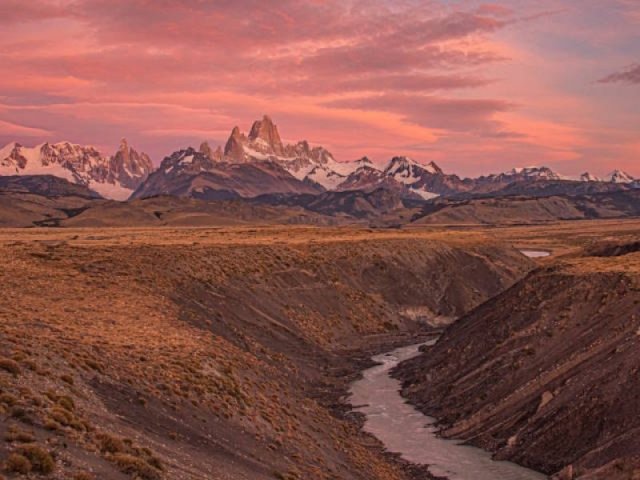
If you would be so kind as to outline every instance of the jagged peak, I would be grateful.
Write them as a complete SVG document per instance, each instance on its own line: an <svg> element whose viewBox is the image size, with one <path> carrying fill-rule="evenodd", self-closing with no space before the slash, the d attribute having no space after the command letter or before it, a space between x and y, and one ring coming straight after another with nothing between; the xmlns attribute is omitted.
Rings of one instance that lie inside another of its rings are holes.
<svg viewBox="0 0 640 480"><path fill-rule="evenodd" d="M442 173L442 169L436 164L432 161L427 164L422 163L405 156L396 156L391 159L384 170L391 174L400 170L412 167L416 167L429 173L434 174Z"/></svg>
<svg viewBox="0 0 640 480"><path fill-rule="evenodd" d="M202 153L207 155L211 153L211 148L208 142L206 141L204 141L200 144L199 151Z"/></svg>
<svg viewBox="0 0 640 480"><path fill-rule="evenodd" d="M262 120L258 120L254 122L247 138L252 142L261 141L273 150L276 155L281 155L283 152L283 146L277 127L268 115L264 115Z"/></svg>
<svg viewBox="0 0 640 480"><path fill-rule="evenodd" d="M616 183L630 183L635 180L633 176L624 171L619 169L616 169L605 176L606 180Z"/></svg>

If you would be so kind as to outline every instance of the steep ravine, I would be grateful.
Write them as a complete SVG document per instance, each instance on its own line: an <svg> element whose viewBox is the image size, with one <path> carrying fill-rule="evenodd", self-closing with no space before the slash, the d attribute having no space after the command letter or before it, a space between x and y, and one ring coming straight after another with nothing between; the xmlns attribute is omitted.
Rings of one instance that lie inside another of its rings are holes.
<svg viewBox="0 0 640 480"><path fill-rule="evenodd" d="M362 232L270 231L164 230L119 230L33 231L13 234L0 247L4 262L0 277L5 302L0 305L0 437L0 464L12 480L25 465L24 441L51 455L50 473L31 470L34 477L122 480L137 476L144 479L321 480L408 480L405 467L382 456L376 443L334 407L346 376L358 368L354 358L398 341L422 328L402 311L418 312L422 317L460 315L511 285L531 268L532 263L514 249L489 243L431 240L416 234Z"/></svg>
<svg viewBox="0 0 640 480"><path fill-rule="evenodd" d="M619 248L598 256L585 255L567 259L554 266L538 269L505 292L474 310L447 329L438 343L416 358L401 364L394 374L403 381L403 394L421 411L438 419L444 436L459 439L495 452L497 458L510 460L563 479L636 479L640 474L640 339L640 254L631 249Z"/></svg>

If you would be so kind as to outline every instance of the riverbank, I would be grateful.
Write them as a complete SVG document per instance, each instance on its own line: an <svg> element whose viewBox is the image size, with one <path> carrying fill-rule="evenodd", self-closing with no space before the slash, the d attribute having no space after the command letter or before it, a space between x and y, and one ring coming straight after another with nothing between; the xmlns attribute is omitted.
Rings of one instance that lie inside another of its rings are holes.
<svg viewBox="0 0 640 480"><path fill-rule="evenodd" d="M350 391L350 401L355 411L363 415L364 419L363 430L379 439L387 451L395 452L404 460L416 465L428 465L427 471L431 475L452 480L544 480L546 476L511 463L493 461L489 452L439 437L435 419L426 416L407 403L400 394L401 386L400 381L393 378L390 373L400 362L419 356L421 345L431 346L437 342L436 338L426 342L402 347L377 355L372 358L376 365L363 371L362 378L352 384Z"/></svg>

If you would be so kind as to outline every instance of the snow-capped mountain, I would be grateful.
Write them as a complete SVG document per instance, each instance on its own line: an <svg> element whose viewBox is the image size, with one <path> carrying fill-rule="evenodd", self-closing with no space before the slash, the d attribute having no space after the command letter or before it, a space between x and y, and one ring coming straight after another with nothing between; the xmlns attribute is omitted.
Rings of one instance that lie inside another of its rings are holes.
<svg viewBox="0 0 640 480"><path fill-rule="evenodd" d="M599 177L588 172L585 172L579 176L578 180L584 182L600 182L604 180Z"/></svg>
<svg viewBox="0 0 640 480"><path fill-rule="evenodd" d="M258 161L271 161L277 163L299 180L307 179L320 184L325 188L333 188L344 175L339 171L340 167L329 151L322 147L315 147L311 148L308 142L304 140L292 145L290 144L284 145L277 128L269 116L265 115L262 120L255 121L248 135L242 133L238 126L234 127L229 138L226 143L221 160L232 163L244 163Z"/></svg>
<svg viewBox="0 0 640 480"><path fill-rule="evenodd" d="M493 174L486 177L480 177L503 183L505 181L511 183L516 181L539 180L552 180L556 181L561 180L568 180L568 178L547 167L526 167L514 168L506 172L498 174Z"/></svg>
<svg viewBox="0 0 640 480"><path fill-rule="evenodd" d="M93 147L63 142L52 144L46 143L30 148L14 142L0 149L0 175L52 175L89 188L104 197L119 200L126 200L135 189L147 178L153 167L150 159L146 154L137 152L123 139L118 150L112 157L107 157Z"/></svg>
<svg viewBox="0 0 640 480"><path fill-rule="evenodd" d="M219 161L211 159L206 148L198 150L188 148L174 153L163 160L159 168L150 175L133 193L132 199L163 195L197 198L211 200L223 200L254 197L265 194L317 194L325 190L319 185L297 179L293 176L277 162L252 160L239 162Z"/></svg>
<svg viewBox="0 0 640 480"><path fill-rule="evenodd" d="M639 188L640 180L618 169L603 178L587 173L574 177L563 176L547 167L514 168L506 172L473 178L461 178L454 174L446 174L435 162L423 163L404 156L393 157L386 165L376 165L365 157L353 161L339 162L322 146L311 147L306 139L290 145L283 142L277 127L270 117L266 115L254 122L247 135L235 126L224 146L213 149L206 141L197 150L190 148L177 151L165 158L152 180L148 180L153 169L149 156L134 150L123 140L117 152L109 158L92 147L63 142L53 144L45 143L30 149L14 142L0 150L0 175L53 175L89 188L107 198L125 200L131 197L167 193L180 195L207 190L211 198L259 195L269 193L310 193L328 190L341 192L361 190L368 193L381 188L395 192L404 198L423 199L461 194L490 194L502 192L529 194L533 191L562 193L577 191L592 191L615 188ZM265 182L262 189L258 180Z"/></svg>
<svg viewBox="0 0 640 480"><path fill-rule="evenodd" d="M621 170L616 169L612 172L606 175L603 180L608 182L628 184L633 183L636 179L627 173Z"/></svg>

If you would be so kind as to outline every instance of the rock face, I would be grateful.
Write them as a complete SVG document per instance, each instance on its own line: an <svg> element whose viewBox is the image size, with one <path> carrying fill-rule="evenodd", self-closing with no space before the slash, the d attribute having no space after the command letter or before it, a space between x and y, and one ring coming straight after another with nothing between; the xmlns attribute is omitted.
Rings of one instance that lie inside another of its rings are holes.
<svg viewBox="0 0 640 480"><path fill-rule="evenodd" d="M151 161L146 154L137 152L123 139L118 150L112 157L107 157L93 147L64 142L52 144L47 143L31 148L25 147L17 143L9 144L0 150L0 175L52 175L89 188L106 198L125 200L148 176L152 169Z"/></svg>
<svg viewBox="0 0 640 480"><path fill-rule="evenodd" d="M127 189L134 190L138 186L146 179L153 168L150 158L144 153L139 153L128 145L126 139L122 139L119 149L116 153L110 160L110 170L111 178Z"/></svg>
<svg viewBox="0 0 640 480"><path fill-rule="evenodd" d="M404 380L404 394L422 410L441 421L444 436L466 440L496 452L499 459L508 459L549 474L565 475L568 468L578 472L577 478L603 479L630 478L640 469L640 445L637 434L640 429L640 307L640 255L637 244L592 250L590 254L566 260L554 267L541 268L504 293L484 304L448 328L437 344L419 357L402 365L396 374Z"/></svg>
<svg viewBox="0 0 640 480"><path fill-rule="evenodd" d="M269 116L265 115L262 120L255 121L248 136L249 141L253 143L256 146L261 146L267 152L279 156L284 155L284 148L277 128Z"/></svg>

